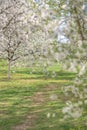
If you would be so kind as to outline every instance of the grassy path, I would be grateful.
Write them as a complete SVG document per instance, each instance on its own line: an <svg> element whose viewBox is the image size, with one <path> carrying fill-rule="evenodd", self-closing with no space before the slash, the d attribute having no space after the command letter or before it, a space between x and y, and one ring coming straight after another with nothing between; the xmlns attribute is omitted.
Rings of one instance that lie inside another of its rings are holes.
<svg viewBox="0 0 87 130"><path fill-rule="evenodd" d="M58 114L59 116L61 111L60 109L62 104L63 106L63 100L64 100L61 96L61 90L59 93L58 88L59 88L57 84L55 85L56 84L52 84L44 87L43 88L43 92L42 90L35 93L34 94L34 95L30 97L32 98L30 98L32 102L30 107L29 107L31 110L28 115L27 115L25 120L20 124L13 127L14 130L33 130L37 129L39 130L45 128L43 127L47 127L49 129L53 127L54 127L55 123L57 123L58 119ZM61 102L60 106L59 107L58 109L58 104ZM27 105L29 105L28 103ZM51 116L53 117L50 117Z"/></svg>

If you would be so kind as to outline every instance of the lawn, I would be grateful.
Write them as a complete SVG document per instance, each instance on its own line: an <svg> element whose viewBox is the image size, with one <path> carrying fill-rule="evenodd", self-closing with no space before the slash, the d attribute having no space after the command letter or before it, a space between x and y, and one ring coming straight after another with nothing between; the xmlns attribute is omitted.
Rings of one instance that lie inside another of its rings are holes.
<svg viewBox="0 0 87 130"><path fill-rule="evenodd" d="M65 105L65 101L67 100L64 95L62 91L62 86L69 84L72 84L72 80L75 76L75 74L70 72L62 71L61 67L57 65L53 67L48 68L49 72L49 75L47 76L42 73L40 69L36 68L36 67L32 69L35 70L31 73L32 68L12 68L11 73L12 71L12 77L9 81L7 78L7 69L6 65L7 65L5 61L1 60L0 63L0 130L86 130L86 127L82 125L82 124L78 126L78 124L84 119L74 120L67 120L63 122L62 120L63 118L62 109ZM51 76L52 71L56 71L56 76L54 77Z"/></svg>

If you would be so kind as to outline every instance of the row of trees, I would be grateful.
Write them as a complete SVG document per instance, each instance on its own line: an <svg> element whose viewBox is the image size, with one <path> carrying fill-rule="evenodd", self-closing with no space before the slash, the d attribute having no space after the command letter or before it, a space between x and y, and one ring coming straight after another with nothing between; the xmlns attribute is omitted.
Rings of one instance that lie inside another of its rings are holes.
<svg viewBox="0 0 87 130"><path fill-rule="evenodd" d="M0 22L1 20L0 27L0 57L6 59L8 62L8 78L9 80L11 76L10 72L11 68L11 64L20 61L24 64L23 62L30 63L32 64L40 58L38 57L41 57L39 61L38 61L40 65L44 63L40 63L46 60L49 62L55 59L54 54L55 49L54 48L53 43L57 43L56 42L53 36L53 30L52 30L56 24L57 19L53 21L51 17L52 17L51 14L53 11L51 12L48 4L46 4L43 0L42 3L41 3L33 1L19 0L11 0L3 1L1 0L0 3Z"/></svg>

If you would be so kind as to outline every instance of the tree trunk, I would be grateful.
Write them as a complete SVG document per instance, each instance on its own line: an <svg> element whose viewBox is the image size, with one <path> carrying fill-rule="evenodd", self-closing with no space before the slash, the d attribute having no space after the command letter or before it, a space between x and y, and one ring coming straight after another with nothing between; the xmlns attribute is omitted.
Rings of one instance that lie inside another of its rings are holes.
<svg viewBox="0 0 87 130"><path fill-rule="evenodd" d="M12 78L11 77L11 62L12 61L8 60L8 79Z"/></svg>

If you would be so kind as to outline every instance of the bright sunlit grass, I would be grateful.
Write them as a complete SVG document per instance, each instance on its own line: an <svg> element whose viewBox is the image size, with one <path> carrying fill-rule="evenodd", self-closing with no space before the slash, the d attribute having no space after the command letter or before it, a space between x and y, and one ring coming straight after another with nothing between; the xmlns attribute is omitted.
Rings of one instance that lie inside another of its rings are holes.
<svg viewBox="0 0 87 130"><path fill-rule="evenodd" d="M40 72L38 68L33 72L35 73L30 74L30 68L15 68L15 72L14 74L14 69L11 70L12 74L12 77L9 81L7 78L6 62L1 60L0 65L0 130L20 130L24 130L24 126L26 130L72 130L76 130L77 127L73 126L72 122L67 121L64 123L60 122L63 117L62 111L62 107L64 107L65 103L66 100L64 96L61 87L64 85L73 83L72 82L72 80L75 75L75 74L68 72L63 72L60 67L57 66L49 69L50 72L54 70L58 73L57 74L55 78L50 77L52 76L45 77L45 75L41 72Z"/></svg>

